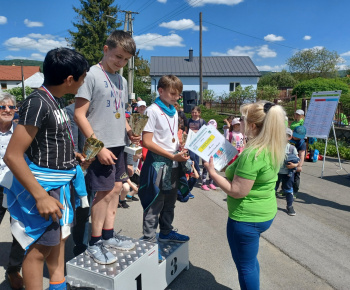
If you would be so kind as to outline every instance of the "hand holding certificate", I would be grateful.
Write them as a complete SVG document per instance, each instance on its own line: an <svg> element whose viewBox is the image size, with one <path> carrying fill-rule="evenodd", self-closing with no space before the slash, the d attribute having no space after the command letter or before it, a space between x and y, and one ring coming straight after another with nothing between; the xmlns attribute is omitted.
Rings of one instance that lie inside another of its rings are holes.
<svg viewBox="0 0 350 290"><path fill-rule="evenodd" d="M193 134L189 133L186 141L185 148L192 151L206 161L209 161L210 157L213 156L214 165L215 169L219 171L226 166L229 161L238 153L237 149L227 140L225 138L214 126L210 125L203 125L197 133Z"/></svg>

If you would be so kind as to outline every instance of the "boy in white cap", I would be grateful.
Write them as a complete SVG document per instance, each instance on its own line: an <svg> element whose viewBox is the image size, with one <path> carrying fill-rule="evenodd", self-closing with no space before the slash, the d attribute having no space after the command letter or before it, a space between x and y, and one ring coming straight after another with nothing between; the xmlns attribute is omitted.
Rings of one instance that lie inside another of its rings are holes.
<svg viewBox="0 0 350 290"><path fill-rule="evenodd" d="M296 127L301 126L304 124L304 111L300 109L299 109L295 111L294 117L295 121L292 122L289 129L294 130Z"/></svg>

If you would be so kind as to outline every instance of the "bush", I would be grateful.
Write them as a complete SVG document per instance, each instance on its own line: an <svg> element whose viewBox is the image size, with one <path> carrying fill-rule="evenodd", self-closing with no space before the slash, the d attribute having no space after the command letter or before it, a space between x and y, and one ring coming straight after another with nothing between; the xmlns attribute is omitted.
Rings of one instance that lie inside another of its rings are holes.
<svg viewBox="0 0 350 290"><path fill-rule="evenodd" d="M350 160L350 150L349 146L345 141L341 140L337 140L338 144L338 148L340 157L347 160ZM326 156L331 157L338 157L337 152L337 151L334 139L328 139L327 149L326 152ZM309 149L316 149L320 151L318 152L322 155L324 154L325 146L325 140L320 139L312 145L309 145Z"/></svg>
<svg viewBox="0 0 350 290"><path fill-rule="evenodd" d="M296 85L292 91L292 95L297 95L299 99L300 98L303 97L307 98L311 97L313 92L327 91L342 90L342 94L348 94L349 92L349 86L345 83L339 79L332 79L318 78L317 78L309 80L303 81Z"/></svg>

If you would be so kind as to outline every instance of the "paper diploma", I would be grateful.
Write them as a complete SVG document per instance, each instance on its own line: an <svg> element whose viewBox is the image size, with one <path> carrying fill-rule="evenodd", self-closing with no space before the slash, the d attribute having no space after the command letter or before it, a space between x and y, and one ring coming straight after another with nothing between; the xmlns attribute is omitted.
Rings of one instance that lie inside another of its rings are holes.
<svg viewBox="0 0 350 290"><path fill-rule="evenodd" d="M215 169L219 171L227 165L229 161L231 161L234 156L238 154L237 150L214 126L210 125L203 125L198 132L191 136L189 135L185 144L185 148L190 150L200 157L205 161L209 161L210 157L213 156L214 165Z"/></svg>

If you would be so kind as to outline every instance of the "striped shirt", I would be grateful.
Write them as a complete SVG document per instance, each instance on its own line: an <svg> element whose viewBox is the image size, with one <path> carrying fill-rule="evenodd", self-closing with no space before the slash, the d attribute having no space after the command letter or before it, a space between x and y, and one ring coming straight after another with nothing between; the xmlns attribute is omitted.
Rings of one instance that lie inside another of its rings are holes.
<svg viewBox="0 0 350 290"><path fill-rule="evenodd" d="M69 135L68 129L65 120L68 120L68 116L64 110L59 109L58 105L49 97L45 91L40 90L36 90L24 101L19 113L20 115L19 124L24 125L31 125L37 127L38 131L33 141L30 145L26 152L27 155L30 160L37 165L42 167L61 170L70 169L77 165L75 158L73 145Z"/></svg>

